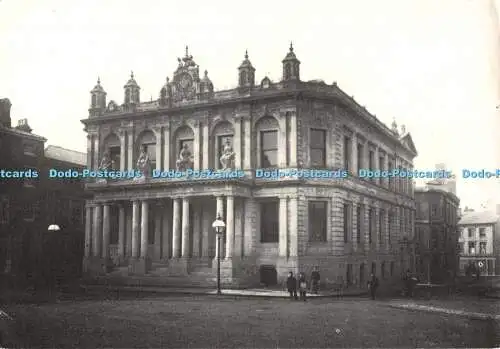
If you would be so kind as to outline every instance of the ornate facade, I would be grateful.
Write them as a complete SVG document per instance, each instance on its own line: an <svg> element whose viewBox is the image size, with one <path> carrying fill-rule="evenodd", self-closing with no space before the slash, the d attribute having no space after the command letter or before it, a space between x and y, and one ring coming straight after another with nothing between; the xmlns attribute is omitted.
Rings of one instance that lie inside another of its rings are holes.
<svg viewBox="0 0 500 349"><path fill-rule="evenodd" d="M215 275L212 261L221 253L223 282L242 285L271 284L286 277L288 270L309 272L318 265L324 282L363 285L372 270L384 278L400 278L399 271L407 265L406 242L412 234L415 207L412 180L391 178L362 179L354 175L347 178L306 178L295 175L279 178L256 177L256 169L344 169L355 175L359 168L382 169L411 168L416 151L410 136L394 124L391 130L334 84L330 85L318 80L300 81L300 63L291 46L282 63L283 75L281 81L273 82L267 76L255 85L255 70L246 54L239 68L238 88L215 92L206 70L200 77L199 68L187 51L174 74L160 90L158 101L140 102L140 88L133 75L125 86L124 103L106 102L106 94L99 81L91 93L91 106L88 119L83 120L88 134L88 163L93 169L142 170L145 178L101 180L87 183L87 189L94 197L87 202L86 217L85 269L91 274L132 275L155 276L159 283L175 280L169 276L184 276L188 283L203 274L202 283ZM152 170L164 171L216 169L244 171L244 177L226 178L153 178ZM226 224L223 246L218 252L215 234L211 226L219 213Z"/></svg>

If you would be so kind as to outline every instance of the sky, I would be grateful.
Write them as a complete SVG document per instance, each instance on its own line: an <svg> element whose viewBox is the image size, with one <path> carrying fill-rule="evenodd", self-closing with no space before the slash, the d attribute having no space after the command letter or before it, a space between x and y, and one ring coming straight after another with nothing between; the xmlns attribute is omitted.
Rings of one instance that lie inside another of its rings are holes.
<svg viewBox="0 0 500 349"><path fill-rule="evenodd" d="M280 80L281 63L292 41L301 65L301 80L321 79L330 84L336 81L341 88L388 125L394 119L411 133L419 153L414 166L419 169L432 169L436 163L446 163L458 176L458 193L463 206L477 207L491 196L492 188L500 186L490 180L462 180L460 171L465 168L500 168L500 146L496 143L499 115L495 106L500 103L498 65L500 55L498 51L499 33L492 19L488 0L360 0L260 1L244 2L215 0L211 1L117 0L43 0L0 0L0 97L8 97L12 104L11 116L15 124L19 118L27 118L34 133L47 137L48 143L85 152L86 138L80 120L87 117L91 91L99 76L110 100L123 103L123 88L132 70L140 86L142 100L157 99L161 87L177 66L177 57L183 56L186 44L202 72L206 69L217 90L237 86L237 69L247 49L256 71L257 82L267 75L273 80Z"/></svg>

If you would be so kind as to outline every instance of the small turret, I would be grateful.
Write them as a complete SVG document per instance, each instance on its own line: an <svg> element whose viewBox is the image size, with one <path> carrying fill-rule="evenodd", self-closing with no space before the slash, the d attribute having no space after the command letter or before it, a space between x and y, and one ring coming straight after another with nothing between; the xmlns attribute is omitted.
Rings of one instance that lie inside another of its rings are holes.
<svg viewBox="0 0 500 349"><path fill-rule="evenodd" d="M140 88L135 79L134 78L134 74L132 71L131 74L130 78L124 87L125 91L124 103L126 106L131 105L136 105L140 103Z"/></svg>
<svg viewBox="0 0 500 349"><path fill-rule="evenodd" d="M93 116L97 116L102 114L106 108L106 96L107 94L103 88L101 84L100 78L98 78L97 83L93 89L91 91L91 96L90 115Z"/></svg>
<svg viewBox="0 0 500 349"><path fill-rule="evenodd" d="M246 51L245 54L244 59L240 66L238 67L239 75L239 87L253 87L255 84L255 69L250 61L248 57L248 51Z"/></svg>
<svg viewBox="0 0 500 349"><path fill-rule="evenodd" d="M282 61L283 69L283 81L294 81L292 80L300 81L300 62L297 58L294 52L293 44L291 42L289 50L286 56Z"/></svg>

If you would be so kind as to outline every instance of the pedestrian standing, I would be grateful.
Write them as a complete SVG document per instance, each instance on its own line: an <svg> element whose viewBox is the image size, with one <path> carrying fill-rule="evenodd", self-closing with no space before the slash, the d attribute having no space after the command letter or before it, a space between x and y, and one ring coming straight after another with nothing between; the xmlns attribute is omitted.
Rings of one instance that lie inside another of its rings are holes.
<svg viewBox="0 0 500 349"><path fill-rule="evenodd" d="M320 279L320 274L317 265L314 269L314 270L311 275L312 293L317 294L318 294Z"/></svg>
<svg viewBox="0 0 500 349"><path fill-rule="evenodd" d="M300 273L299 276L298 284L299 286L300 299L304 301L306 301L307 283L306 278L304 273Z"/></svg>
<svg viewBox="0 0 500 349"><path fill-rule="evenodd" d="M290 295L290 298L296 300L298 299L297 292L297 280L294 276L292 272L289 272L287 280L287 289Z"/></svg>
<svg viewBox="0 0 500 349"><path fill-rule="evenodd" d="M376 291L379 285L378 280L378 278L372 273L369 281L368 282L368 286L370 293L371 299L375 301Z"/></svg>

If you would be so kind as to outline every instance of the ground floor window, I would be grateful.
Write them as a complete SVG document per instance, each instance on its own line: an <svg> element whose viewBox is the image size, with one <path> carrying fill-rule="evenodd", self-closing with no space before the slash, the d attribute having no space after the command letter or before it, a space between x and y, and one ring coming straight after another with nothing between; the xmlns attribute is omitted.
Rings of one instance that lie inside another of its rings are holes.
<svg viewBox="0 0 500 349"><path fill-rule="evenodd" d="M346 285L348 286L352 285L352 264L347 264L346 275Z"/></svg>
<svg viewBox="0 0 500 349"><path fill-rule="evenodd" d="M309 223L309 237L310 241L315 242L327 242L327 202L323 201L310 201L308 211L309 215L308 219Z"/></svg>

